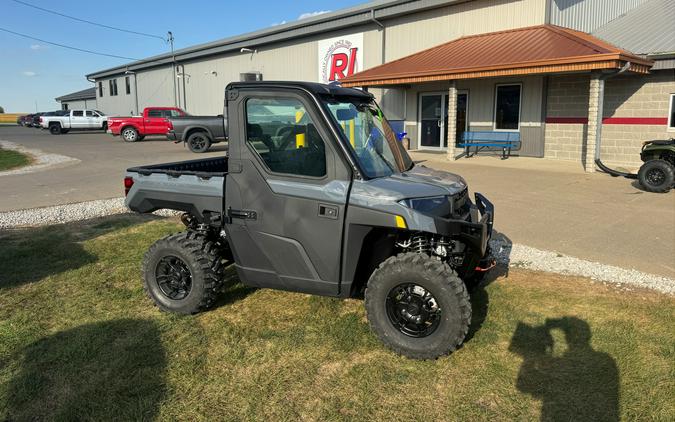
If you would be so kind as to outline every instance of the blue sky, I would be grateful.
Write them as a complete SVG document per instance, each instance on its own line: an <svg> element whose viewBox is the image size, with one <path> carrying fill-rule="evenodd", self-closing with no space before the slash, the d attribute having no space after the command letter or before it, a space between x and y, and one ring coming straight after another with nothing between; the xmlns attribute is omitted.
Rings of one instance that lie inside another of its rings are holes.
<svg viewBox="0 0 675 422"><path fill-rule="evenodd" d="M366 2L366 0L343 0L339 1L315 0L308 2L285 0L232 1L162 0L118 0L106 2L23 0L28 3L75 17L135 31L164 36L169 29L174 35L176 49L268 27L274 24L296 20L303 14L337 10ZM34 112L37 106L40 111L58 109L55 97L90 87L84 75L91 72L126 63L128 60L105 57L69 50L13 35L0 31L0 105L8 112ZM169 51L169 46L161 40L137 36L89 25L44 12L7 0L0 0L0 27L46 40L120 56L142 58Z"/></svg>

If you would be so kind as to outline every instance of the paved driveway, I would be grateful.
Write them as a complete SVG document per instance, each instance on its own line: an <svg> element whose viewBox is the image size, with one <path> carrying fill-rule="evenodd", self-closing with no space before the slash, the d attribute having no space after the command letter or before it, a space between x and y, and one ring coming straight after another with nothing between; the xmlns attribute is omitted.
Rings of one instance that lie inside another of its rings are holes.
<svg viewBox="0 0 675 422"><path fill-rule="evenodd" d="M546 250L554 251L584 259L669 277L675 279L675 191L665 194L646 193L633 185L633 181L623 178L614 178L602 173L585 174L579 164L532 158L514 157L504 161L494 157L479 157L449 162L445 160L445 154L413 153L413 158L421 164L461 174L468 182L471 190L483 193L496 205L496 228L514 242Z"/></svg>
<svg viewBox="0 0 675 422"><path fill-rule="evenodd" d="M0 140L14 142L26 147L77 158L82 162L48 170L22 175L0 176L0 212L5 211L123 196L123 175L127 168L138 165L177 161L225 154L226 144L215 144L207 154L193 154L181 144L175 144L162 137L150 137L136 143L125 143L119 138L100 132L71 132L65 135L54 136L43 130L11 126L0 126Z"/></svg>
<svg viewBox="0 0 675 422"><path fill-rule="evenodd" d="M466 178L472 190L484 193L496 206L496 228L514 242L590 260L675 278L675 191L668 194L653 194L644 192L632 185L630 180L599 174L587 174L575 163L515 157L504 161L491 157L464 159L452 163L445 160L444 154L413 153L413 158L425 165L459 173ZM183 147L159 138L148 138L141 142L130 144L102 133L77 133L55 136L39 130L15 127L0 127L0 139L18 143L28 147L78 158L82 162L31 174L0 177L0 212L10 210L123 196L122 180L125 168L137 165L176 161L223 154L226 145L215 145L213 151L203 155L192 154Z"/></svg>

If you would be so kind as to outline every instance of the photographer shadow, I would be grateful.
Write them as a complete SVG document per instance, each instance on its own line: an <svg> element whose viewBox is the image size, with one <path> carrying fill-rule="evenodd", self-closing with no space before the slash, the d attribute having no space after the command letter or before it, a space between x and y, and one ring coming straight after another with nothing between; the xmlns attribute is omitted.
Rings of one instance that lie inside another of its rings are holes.
<svg viewBox="0 0 675 422"><path fill-rule="evenodd" d="M611 421L619 421L619 372L615 361L609 354L594 350L590 344L591 332L589 324L585 321L575 317L568 316L557 319L548 319L542 326L531 326L522 322L518 324L510 345L509 350L522 356L523 360L515 386L522 392L542 401L541 421L570 421L574 420ZM564 353L562 345L555 343L553 332L560 329L565 340L566 346Z"/></svg>

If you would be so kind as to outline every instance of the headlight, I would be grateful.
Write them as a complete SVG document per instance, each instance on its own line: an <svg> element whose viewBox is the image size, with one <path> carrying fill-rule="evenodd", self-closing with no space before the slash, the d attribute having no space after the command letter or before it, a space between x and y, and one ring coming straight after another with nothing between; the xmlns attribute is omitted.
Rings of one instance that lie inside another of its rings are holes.
<svg viewBox="0 0 675 422"><path fill-rule="evenodd" d="M446 216L451 214L452 208L450 196L439 196L435 197L415 198L401 200L397 203L422 213L438 216Z"/></svg>

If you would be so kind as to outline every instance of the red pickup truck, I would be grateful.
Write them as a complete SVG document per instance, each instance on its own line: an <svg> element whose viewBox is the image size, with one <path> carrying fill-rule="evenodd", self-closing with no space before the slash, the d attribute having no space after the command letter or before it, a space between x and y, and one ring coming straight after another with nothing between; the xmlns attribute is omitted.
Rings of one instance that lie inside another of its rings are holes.
<svg viewBox="0 0 675 422"><path fill-rule="evenodd" d="M115 136L122 136L122 139L127 142L134 142L142 140L146 135L165 135L172 126L168 119L172 117L180 117L188 115L183 110L173 107L148 107L143 110L143 115L134 117L108 117L108 128L107 132Z"/></svg>

